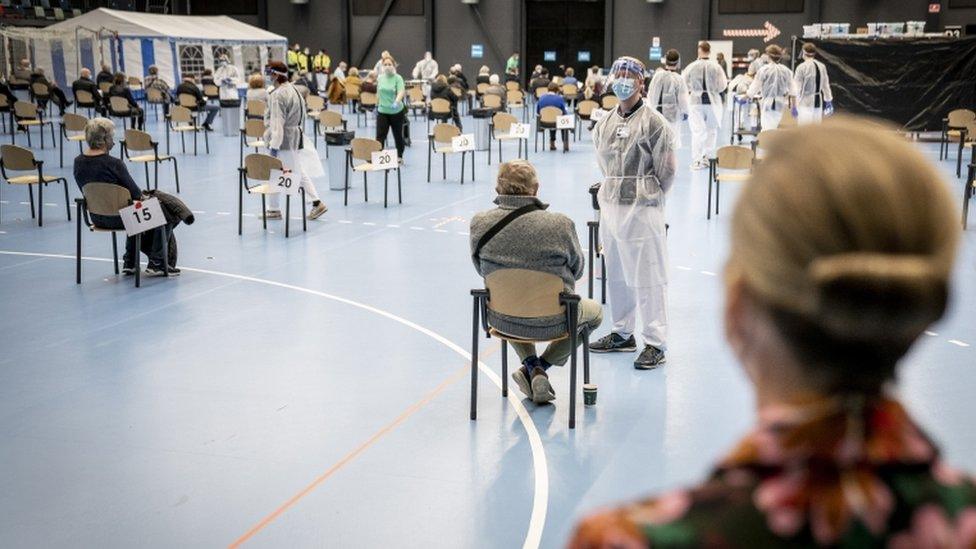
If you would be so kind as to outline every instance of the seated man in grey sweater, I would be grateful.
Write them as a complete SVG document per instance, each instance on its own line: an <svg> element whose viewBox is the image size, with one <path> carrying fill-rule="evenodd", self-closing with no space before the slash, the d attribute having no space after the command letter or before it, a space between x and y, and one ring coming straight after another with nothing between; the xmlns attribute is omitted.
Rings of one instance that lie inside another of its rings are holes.
<svg viewBox="0 0 976 549"><path fill-rule="evenodd" d="M545 272L561 276L567 291L575 293L575 283L584 274L584 260L573 221L564 215L547 211L548 205L536 199L539 183L535 170L528 162L520 160L501 164L497 178L497 208L476 214L471 221L470 231L472 258L478 274L484 277L496 270L514 268ZM564 365L573 351L569 338L551 342L542 354L538 355L533 344L512 344L524 365L511 375L522 392L536 403L543 404L556 399L545 370L554 365ZM504 316L488 310L488 323L504 334L531 339L558 338L566 329L562 316L534 319L524 319ZM583 298L579 305L579 325L594 330L602 323L602 309L600 303ZM477 250L480 239L504 218L519 208L526 208L527 212L513 220Z"/></svg>

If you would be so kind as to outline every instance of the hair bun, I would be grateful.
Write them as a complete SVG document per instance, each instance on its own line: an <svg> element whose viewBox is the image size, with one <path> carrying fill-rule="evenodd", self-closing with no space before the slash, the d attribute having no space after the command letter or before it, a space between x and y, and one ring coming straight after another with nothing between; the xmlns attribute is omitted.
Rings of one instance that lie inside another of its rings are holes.
<svg viewBox="0 0 976 549"><path fill-rule="evenodd" d="M884 340L901 341L907 338L914 339L944 314L948 296L948 273L934 266L933 258L922 255L898 255L875 253L849 253L816 258L806 269L816 291L816 321L826 330L839 338L854 340Z"/></svg>

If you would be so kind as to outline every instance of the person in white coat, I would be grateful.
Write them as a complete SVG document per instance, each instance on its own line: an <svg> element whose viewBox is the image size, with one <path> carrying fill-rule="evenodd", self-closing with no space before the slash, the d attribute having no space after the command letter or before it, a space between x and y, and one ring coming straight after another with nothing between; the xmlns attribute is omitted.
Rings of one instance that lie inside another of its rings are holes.
<svg viewBox="0 0 976 549"><path fill-rule="evenodd" d="M725 72L717 62L710 59L710 44L705 40L698 45L698 59L687 66L682 74L689 92L690 111L689 120L692 136L692 169L703 169L709 167L709 158L714 155L724 112L720 93L726 89L728 80Z"/></svg>
<svg viewBox="0 0 976 549"><path fill-rule="evenodd" d="M231 63L226 55L222 55L217 61L217 67L214 73L214 82L219 86L220 100L235 100L239 99L238 88L242 82L240 72L236 66Z"/></svg>
<svg viewBox="0 0 976 549"><path fill-rule="evenodd" d="M680 62L680 53L674 49L666 51L664 68L655 72L651 79L647 98L651 105L667 119L671 127L675 140L675 149L681 148L681 122L688 119L689 106L688 99L688 90L684 80L678 71Z"/></svg>
<svg viewBox="0 0 976 549"><path fill-rule="evenodd" d="M797 66L794 75L794 84L797 94L797 120L799 124L819 123L825 114L829 116L833 112L832 95L829 79L825 65L821 62L816 60L816 47L809 42L803 45L803 62Z"/></svg>
<svg viewBox="0 0 976 549"><path fill-rule="evenodd" d="M620 57L611 68L611 87L619 102L618 106L594 126L593 137L598 163L604 176L598 195L600 207L600 232L606 263L609 302L613 321L612 332L590 345L592 352L632 352L637 350L635 332L639 331L645 346L633 364L639 369L652 369L664 364L667 339L667 264L665 210L666 194L671 187L676 169L673 132L664 116L644 101L641 95L644 65L633 57Z"/></svg>
<svg viewBox="0 0 976 549"><path fill-rule="evenodd" d="M285 169L289 169L298 176L307 196L312 199L313 207L309 214L309 219L316 219L327 211L327 207L320 199L315 186L302 164L299 151L305 143L304 126L307 109L305 101L297 88L288 81L287 65L278 61L272 61L266 68L266 72L273 82L274 88L270 93L264 121L266 126L264 139L272 156L280 158ZM269 207L265 215L267 219L281 219L278 194L270 194L269 199Z"/></svg>
<svg viewBox="0 0 976 549"><path fill-rule="evenodd" d="M424 58L417 62L412 72L413 78L427 81L429 82L436 78L439 73L439 67L437 62L432 57L431 52L425 52Z"/></svg>
<svg viewBox="0 0 976 549"><path fill-rule="evenodd" d="M775 44L767 47L765 52L771 62L761 68L749 88L748 96L753 99L760 98L760 122L762 130L772 130L778 128L784 112L788 109L792 109L796 94L794 86L793 75L789 68L780 63L783 55L783 49Z"/></svg>
<svg viewBox="0 0 976 549"><path fill-rule="evenodd" d="M764 54L760 55L760 51L754 48L749 50L747 57L749 64L748 70L755 74L764 66L770 62L768 56Z"/></svg>

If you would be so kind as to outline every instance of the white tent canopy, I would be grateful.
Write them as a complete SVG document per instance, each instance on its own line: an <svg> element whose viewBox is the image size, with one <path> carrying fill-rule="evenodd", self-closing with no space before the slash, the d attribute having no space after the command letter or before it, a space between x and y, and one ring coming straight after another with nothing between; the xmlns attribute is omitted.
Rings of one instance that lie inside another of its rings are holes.
<svg viewBox="0 0 976 549"><path fill-rule="evenodd" d="M216 55L226 54L243 74L263 66L269 58L283 59L287 41L284 37L225 16L201 16L167 15L113 10L101 8L42 29L6 29L2 32L8 52L19 50L11 41L21 41L34 66L44 68L63 87L75 79L81 67L85 67L97 72L102 64L132 76L144 77L150 65L157 65L162 78L172 86L179 82L184 71L196 75L205 68L213 68Z"/></svg>

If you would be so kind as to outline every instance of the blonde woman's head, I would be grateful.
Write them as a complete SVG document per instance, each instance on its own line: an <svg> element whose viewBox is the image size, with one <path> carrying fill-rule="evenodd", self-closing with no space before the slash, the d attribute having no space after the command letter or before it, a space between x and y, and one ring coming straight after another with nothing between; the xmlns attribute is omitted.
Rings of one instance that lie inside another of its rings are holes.
<svg viewBox="0 0 976 549"><path fill-rule="evenodd" d="M249 88L254 89L262 89L266 87L265 78L259 73L255 73L250 76L248 82Z"/></svg>
<svg viewBox="0 0 976 549"><path fill-rule="evenodd" d="M518 160L502 163L499 167L496 186L496 192L500 195L510 195L535 196L538 190L539 183L536 171L531 164L524 160Z"/></svg>
<svg viewBox="0 0 976 549"><path fill-rule="evenodd" d="M748 341L756 339L758 317L789 348L807 383L823 391L875 392L894 377L895 365L925 329L943 315L960 231L953 202L937 169L890 128L862 120L837 118L823 124L776 132L769 141L768 153L743 191L733 216L731 251L727 266L726 334L741 360L748 354Z"/></svg>

